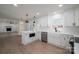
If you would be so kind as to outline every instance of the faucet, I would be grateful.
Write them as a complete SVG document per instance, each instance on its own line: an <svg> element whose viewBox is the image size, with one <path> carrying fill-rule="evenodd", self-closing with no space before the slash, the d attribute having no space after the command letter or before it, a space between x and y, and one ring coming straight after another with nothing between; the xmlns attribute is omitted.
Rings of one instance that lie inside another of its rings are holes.
<svg viewBox="0 0 79 59"><path fill-rule="evenodd" d="M57 27L55 27L55 32L57 32Z"/></svg>

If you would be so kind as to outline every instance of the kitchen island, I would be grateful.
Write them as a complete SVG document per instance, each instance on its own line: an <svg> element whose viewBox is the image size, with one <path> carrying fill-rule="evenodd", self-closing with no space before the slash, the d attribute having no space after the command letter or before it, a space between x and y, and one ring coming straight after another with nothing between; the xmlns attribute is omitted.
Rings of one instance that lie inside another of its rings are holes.
<svg viewBox="0 0 79 59"><path fill-rule="evenodd" d="M56 46L62 48L69 50L70 50L70 46L69 41L71 37L72 37L74 36L69 34L63 33L65 34L56 32L42 31L36 31L38 32L32 31L23 31L22 34L22 44L24 44L25 45L37 40L43 41L41 39L41 33L43 32L47 32L47 44L51 44ZM29 36L32 35L31 37Z"/></svg>
<svg viewBox="0 0 79 59"><path fill-rule="evenodd" d="M23 31L22 34L22 40L21 41L23 45L25 45L30 43L38 39L36 37L36 32L32 31Z"/></svg>

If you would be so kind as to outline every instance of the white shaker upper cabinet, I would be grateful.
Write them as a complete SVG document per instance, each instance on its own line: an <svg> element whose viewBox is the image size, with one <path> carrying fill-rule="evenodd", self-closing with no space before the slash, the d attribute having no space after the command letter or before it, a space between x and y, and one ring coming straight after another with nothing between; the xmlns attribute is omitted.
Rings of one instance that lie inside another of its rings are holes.
<svg viewBox="0 0 79 59"><path fill-rule="evenodd" d="M67 10L69 11L65 11L63 17L64 15L64 26L73 26L74 20L74 10Z"/></svg>
<svg viewBox="0 0 79 59"><path fill-rule="evenodd" d="M79 26L79 8L76 8L75 11L75 20L76 26Z"/></svg>

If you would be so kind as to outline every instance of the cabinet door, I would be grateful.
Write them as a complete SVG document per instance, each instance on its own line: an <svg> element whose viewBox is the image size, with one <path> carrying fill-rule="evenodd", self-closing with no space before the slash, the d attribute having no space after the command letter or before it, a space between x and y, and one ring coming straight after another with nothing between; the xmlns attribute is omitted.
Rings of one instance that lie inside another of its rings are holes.
<svg viewBox="0 0 79 59"><path fill-rule="evenodd" d="M79 8L75 9L75 20L76 26L79 26Z"/></svg>
<svg viewBox="0 0 79 59"><path fill-rule="evenodd" d="M51 33L48 33L48 43L51 44L55 45L59 47L61 47L61 41L63 40L60 40L60 35Z"/></svg>
<svg viewBox="0 0 79 59"><path fill-rule="evenodd" d="M66 11L64 14L64 26L73 26L74 20L74 10L68 10L70 11Z"/></svg>
<svg viewBox="0 0 79 59"><path fill-rule="evenodd" d="M64 34L58 34L48 33L48 43L51 44L52 44L61 48L64 48L65 49L67 45L66 42L68 43L66 39L65 38Z"/></svg>

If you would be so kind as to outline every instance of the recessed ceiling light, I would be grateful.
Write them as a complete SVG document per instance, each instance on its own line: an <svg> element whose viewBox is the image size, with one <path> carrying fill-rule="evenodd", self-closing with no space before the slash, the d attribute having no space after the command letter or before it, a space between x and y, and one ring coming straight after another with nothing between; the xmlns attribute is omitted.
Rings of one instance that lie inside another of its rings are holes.
<svg viewBox="0 0 79 59"><path fill-rule="evenodd" d="M12 4L16 7L19 5L16 4Z"/></svg>
<svg viewBox="0 0 79 59"><path fill-rule="evenodd" d="M36 15L39 15L39 12L37 12Z"/></svg>
<svg viewBox="0 0 79 59"><path fill-rule="evenodd" d="M64 5L60 4L57 6L61 7Z"/></svg>

